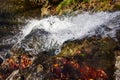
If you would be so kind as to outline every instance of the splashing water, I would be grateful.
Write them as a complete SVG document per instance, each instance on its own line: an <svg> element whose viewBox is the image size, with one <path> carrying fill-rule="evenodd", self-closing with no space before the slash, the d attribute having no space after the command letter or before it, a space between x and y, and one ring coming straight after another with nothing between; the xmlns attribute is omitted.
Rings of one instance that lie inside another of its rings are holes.
<svg viewBox="0 0 120 80"><path fill-rule="evenodd" d="M86 13L75 15L77 16L61 17L53 16L39 20L33 19L28 21L27 25L21 30L21 32L12 38L7 40L7 42L14 43L14 46L18 44L19 44L19 46L25 45L26 49L30 50L31 49L29 45L32 44L33 47L36 52L34 53L38 53L40 51L44 51L44 50L52 48L52 46L56 46L56 49L61 47L61 46L64 42L68 40L81 39L84 37L88 36L97 35L102 35L102 37L104 37L108 35L112 37L116 36L115 35L116 30L120 28L120 18L118 18L116 17L120 17L120 12L109 13L107 12L102 12L91 14L90 14L86 12ZM42 45L42 47L39 46ZM117 18L117 20L115 19Z"/></svg>

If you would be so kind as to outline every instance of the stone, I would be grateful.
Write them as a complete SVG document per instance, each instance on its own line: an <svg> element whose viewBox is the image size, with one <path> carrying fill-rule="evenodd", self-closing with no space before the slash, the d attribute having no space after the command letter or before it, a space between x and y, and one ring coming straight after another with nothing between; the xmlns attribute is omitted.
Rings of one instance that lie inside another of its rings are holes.
<svg viewBox="0 0 120 80"><path fill-rule="evenodd" d="M40 63L38 66L37 64L37 73L39 73L43 71L43 67Z"/></svg>
<svg viewBox="0 0 120 80"><path fill-rule="evenodd" d="M0 57L0 64L4 63L3 62L3 59L1 55Z"/></svg>

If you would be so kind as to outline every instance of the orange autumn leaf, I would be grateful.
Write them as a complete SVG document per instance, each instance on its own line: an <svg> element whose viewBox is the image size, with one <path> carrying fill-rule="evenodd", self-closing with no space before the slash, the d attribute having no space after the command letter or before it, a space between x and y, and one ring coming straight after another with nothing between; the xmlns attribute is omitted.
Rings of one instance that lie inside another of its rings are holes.
<svg viewBox="0 0 120 80"><path fill-rule="evenodd" d="M21 56L21 59L19 63L19 59L12 57L11 58L7 59L7 61L9 68L11 68L11 69L18 69L20 67L23 69L29 67L32 64L32 62L30 59L27 55L23 55ZM20 64L19 64L20 63Z"/></svg>

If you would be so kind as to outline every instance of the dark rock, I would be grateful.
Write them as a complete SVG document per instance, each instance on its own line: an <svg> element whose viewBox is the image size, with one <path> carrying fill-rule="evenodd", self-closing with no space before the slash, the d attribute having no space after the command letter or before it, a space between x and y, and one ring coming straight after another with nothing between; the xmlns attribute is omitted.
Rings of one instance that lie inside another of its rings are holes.
<svg viewBox="0 0 120 80"><path fill-rule="evenodd" d="M6 59L11 57L11 54L7 53L5 57Z"/></svg>
<svg viewBox="0 0 120 80"><path fill-rule="evenodd" d="M3 59L0 55L0 64L2 64L3 63Z"/></svg>
<svg viewBox="0 0 120 80"><path fill-rule="evenodd" d="M120 30L117 30L116 37L119 43L120 43Z"/></svg>

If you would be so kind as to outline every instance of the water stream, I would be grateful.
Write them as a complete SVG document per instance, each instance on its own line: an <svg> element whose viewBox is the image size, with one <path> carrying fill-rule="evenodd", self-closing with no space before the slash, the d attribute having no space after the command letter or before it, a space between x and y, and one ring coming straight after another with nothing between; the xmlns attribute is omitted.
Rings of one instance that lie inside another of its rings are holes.
<svg viewBox="0 0 120 80"><path fill-rule="evenodd" d="M120 27L120 12L115 12L111 13L105 12L100 12L91 14L87 12L86 12L82 14L78 14L74 16L61 16L63 17L55 16L51 16L47 18L44 18L40 20L35 19L27 20L26 19L27 24L21 29L21 32L10 38L4 41L2 44L14 44L13 47L14 48L24 47L27 50L33 50L35 54L37 54L41 51L48 50L52 48L59 49L60 49L61 46L65 41L70 40L81 39L85 37L89 37L93 35L100 35L103 37L110 36L114 38L115 38L116 29L117 31Z"/></svg>
<svg viewBox="0 0 120 80"><path fill-rule="evenodd" d="M59 54L61 47L65 41L72 40L81 39L85 37L90 37L94 35L98 36L105 37L109 36L115 39L116 41L116 31L120 29L120 11L116 12L99 12L91 14L87 12L81 13L83 14L79 14L72 16L51 16L46 18L40 19L42 20L34 19L26 20L27 25L23 26L19 33L12 37L2 41L2 43L0 43L0 45L12 45L12 47L13 49L24 48L26 52L27 51L31 51L33 55L34 54L37 54L43 51L47 51L51 49L54 49L54 54Z"/></svg>

